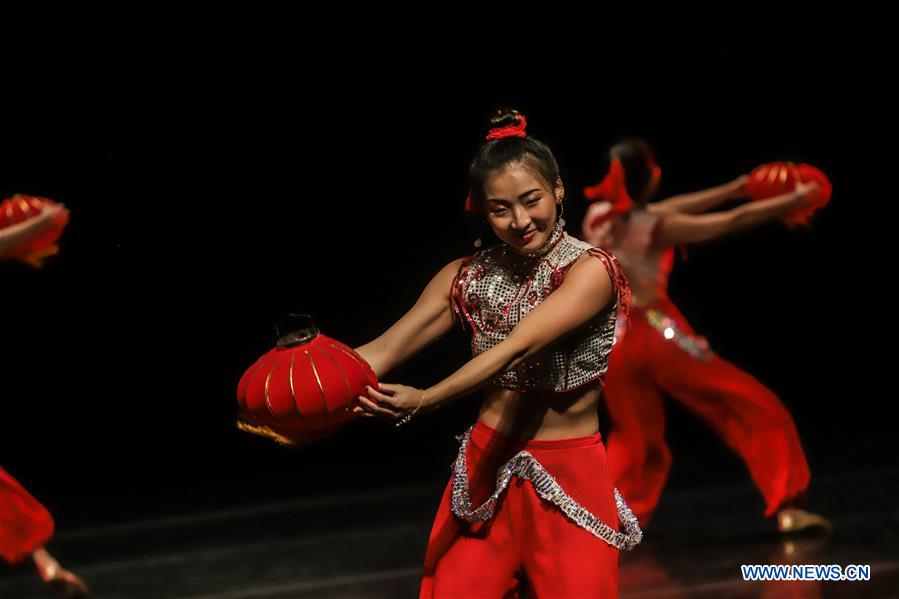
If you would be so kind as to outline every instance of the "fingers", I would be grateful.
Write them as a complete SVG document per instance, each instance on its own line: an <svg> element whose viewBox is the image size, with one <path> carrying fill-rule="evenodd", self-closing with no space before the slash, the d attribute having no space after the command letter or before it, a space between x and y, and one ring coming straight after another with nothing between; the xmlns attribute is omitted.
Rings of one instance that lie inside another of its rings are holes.
<svg viewBox="0 0 899 599"><path fill-rule="evenodd" d="M397 403L393 396L382 393L376 390L371 387L366 387L366 391L367 391L370 398L374 398L380 404L386 404L395 408L398 408Z"/></svg>
<svg viewBox="0 0 899 599"><path fill-rule="evenodd" d="M397 412L393 410L374 403L374 402L363 396L359 396L359 407L354 408L353 412L365 416L373 416L377 415L391 418L395 418L399 416Z"/></svg>

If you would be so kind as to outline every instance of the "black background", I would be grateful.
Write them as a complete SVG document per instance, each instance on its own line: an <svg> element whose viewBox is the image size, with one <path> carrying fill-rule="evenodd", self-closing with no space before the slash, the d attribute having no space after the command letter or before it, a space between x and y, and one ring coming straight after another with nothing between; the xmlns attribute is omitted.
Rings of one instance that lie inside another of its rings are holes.
<svg viewBox="0 0 899 599"><path fill-rule="evenodd" d="M875 58L841 61L812 53L789 60L721 50L671 57L568 64L564 70L513 63L481 69L478 62L415 67L391 55L321 64L304 51L213 51L199 45L184 55L113 61L109 47L12 80L0 101L0 195L19 192L55 198L72 210L60 253L41 270L0 262L0 463L49 506L63 527L446 477L455 448L453 436L474 420L476 400L464 400L397 430L385 423L355 423L328 440L296 452L235 431L235 388L242 371L275 342L273 323L290 311L308 311L322 331L355 347L377 336L408 309L431 276L448 261L471 252L480 227L463 216L466 171L489 113L499 105L518 106L528 117L530 132L554 148L568 191L568 231L576 234L584 208L578 191L602 178L604 151L621 135L642 135L654 143L663 172L663 195L717 185L772 159L810 162L830 174L834 200L807 231L773 224L691 250L672 275L671 296L719 353L752 373L777 392L794 415L814 473L843 471L896 462L888 353L894 337L891 294L894 176L879 163L891 158L894 114L877 86ZM694 418L672 403L669 436L675 455L672 487L748 479L743 465ZM455 331L385 380L421 386L435 383L466 360L467 339ZM865 463L842 457L847 443L865 448Z"/></svg>

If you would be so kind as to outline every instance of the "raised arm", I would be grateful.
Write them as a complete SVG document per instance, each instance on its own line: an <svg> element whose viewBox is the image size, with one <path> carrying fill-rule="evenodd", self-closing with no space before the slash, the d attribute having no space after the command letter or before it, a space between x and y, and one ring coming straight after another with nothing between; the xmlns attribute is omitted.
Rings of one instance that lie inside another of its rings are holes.
<svg viewBox="0 0 899 599"><path fill-rule="evenodd" d="M718 186L695 192L679 195L647 205L647 211L658 213L671 212L691 214L702 213L714 208L731 199L737 199L745 196L745 187L748 176L743 175L730 182Z"/></svg>
<svg viewBox="0 0 899 599"><path fill-rule="evenodd" d="M459 259L448 264L430 281L413 307L399 320L385 332L374 340L355 349L371 366L379 378L408 359L451 329L453 322L453 314L450 302L450 293L453 280L463 260Z"/></svg>

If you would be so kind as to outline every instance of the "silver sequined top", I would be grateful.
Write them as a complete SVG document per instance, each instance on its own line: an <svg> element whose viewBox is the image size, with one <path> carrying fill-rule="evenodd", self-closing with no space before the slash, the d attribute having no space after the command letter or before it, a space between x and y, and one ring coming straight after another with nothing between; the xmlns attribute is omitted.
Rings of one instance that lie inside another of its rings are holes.
<svg viewBox="0 0 899 599"><path fill-rule="evenodd" d="M500 375L492 382L501 387L518 390L536 389L564 392L602 378L606 371L614 336L616 316L619 306L624 307L627 300L627 284L613 255L567 235L558 225L541 251L527 256L521 255L505 244L498 244L476 254L463 263L454 281L451 295L453 306L463 325L470 327L472 334L471 345L473 357L481 354L504 340L525 316L561 285L568 270L580 256L588 252L603 262L617 287L618 297L615 306L602 311L586 323L533 356L515 368Z"/></svg>

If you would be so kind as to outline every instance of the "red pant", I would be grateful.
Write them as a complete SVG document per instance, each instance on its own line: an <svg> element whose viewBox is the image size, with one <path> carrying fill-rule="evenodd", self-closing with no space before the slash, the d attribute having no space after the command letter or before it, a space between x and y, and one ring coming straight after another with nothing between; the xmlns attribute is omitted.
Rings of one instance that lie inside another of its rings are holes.
<svg viewBox="0 0 899 599"><path fill-rule="evenodd" d="M702 418L747 464L752 478L766 501L766 515L772 515L784 504L801 497L809 482L810 472L793 420L777 396L753 377L711 353L705 360L694 357L648 323L645 309L634 309L626 333L614 346L605 380L605 397L613 423L607 446L613 482L642 524L646 524L658 502L670 468L671 456L664 437L665 423L662 395L669 395ZM671 301L659 301L651 307L664 313L675 321L679 333L696 334Z"/></svg>
<svg viewBox="0 0 899 599"><path fill-rule="evenodd" d="M24 560L35 550L47 542L53 533L54 523L50 514L43 505L36 500L13 478L0 467L0 558L11 564Z"/></svg>
<svg viewBox="0 0 899 599"><path fill-rule="evenodd" d="M498 504L494 518L484 523L470 524L454 517L450 507L452 479L446 489L431 532L420 593L420 598L498 598L515 596L519 588L525 588L538 597L601 598L617 596L617 572L618 550L573 523L554 506L540 499L529 482L514 477ZM521 449L526 449L550 472L572 498L612 527L617 527L618 517L612 486L607 471L605 451L599 435L555 441L531 441L513 446L500 434L479 422L472 431L467 457L472 503L478 506L494 491L498 467Z"/></svg>

